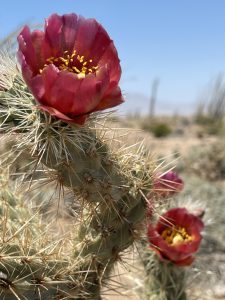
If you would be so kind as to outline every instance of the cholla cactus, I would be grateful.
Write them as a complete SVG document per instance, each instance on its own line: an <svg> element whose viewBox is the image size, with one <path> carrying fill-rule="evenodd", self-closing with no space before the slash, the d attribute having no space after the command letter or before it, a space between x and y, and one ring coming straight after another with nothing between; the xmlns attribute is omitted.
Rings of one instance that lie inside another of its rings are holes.
<svg viewBox="0 0 225 300"><path fill-rule="evenodd" d="M0 299L34 299L35 296L43 286L40 279L46 279L46 285L53 289L60 284L56 280L56 276L63 275L64 269L70 264L58 256L61 245L60 241L51 241L48 233L49 227L41 223L41 217L37 210L32 212L25 200L26 196L17 190L14 183L10 182L7 174L1 170L0 185L1 192L0 195L0 202L1 208L0 212L1 230L1 234L0 255L1 259L0 274ZM46 295L45 299L49 299L47 291L42 290L40 294Z"/></svg>
<svg viewBox="0 0 225 300"><path fill-rule="evenodd" d="M204 225L201 219L205 211L197 208L192 214L185 208L176 207L169 210L167 212L160 216L158 221L154 226L151 220L148 226L148 240L150 244L150 248L155 252L150 251L150 249L146 249L146 242L144 243L144 247L142 250L146 274L145 291L145 296L147 300L174 300L186 300L187 298L185 291L187 278L187 274L184 267L192 264L194 260L193 254L198 250L202 238L201 233Z"/></svg>
<svg viewBox="0 0 225 300"><path fill-rule="evenodd" d="M142 145L133 152L124 145L118 147L113 138L115 133L104 125L105 114L95 112L118 105L123 99L118 84L121 73L116 49L104 29L94 20L87 20L72 14L63 16L53 15L46 21L45 32L35 30L32 34L26 26L19 36L19 58L22 68L22 76L14 60L3 53L0 59L0 84L3 88L0 93L0 108L1 130L15 140L15 145L4 160L3 164L10 164L17 155L24 150L29 151L35 166L43 166L45 177L56 182L63 198L64 191L70 191L80 204L80 215L76 221L76 233L73 238L73 249L66 260L56 248L54 255L46 253L47 246L43 244L41 249L29 239L30 251L24 251L19 239L16 242L15 251L5 251L0 265L1 279L0 286L1 298L10 300L19 299L101 299L101 287L106 281L115 262L120 261L120 254L137 240L139 227L145 216L147 203L145 195L151 190L154 164L143 149ZM3 240L3 250L11 244ZM32 182L33 174L24 177Z"/></svg>
<svg viewBox="0 0 225 300"><path fill-rule="evenodd" d="M186 287L186 280L187 275L184 268L178 267L172 263L159 260L158 256L153 252L149 249L146 249L144 253L143 258L145 265L145 271L146 273L144 295L143 298L147 300L186 300L187 298L185 291Z"/></svg>

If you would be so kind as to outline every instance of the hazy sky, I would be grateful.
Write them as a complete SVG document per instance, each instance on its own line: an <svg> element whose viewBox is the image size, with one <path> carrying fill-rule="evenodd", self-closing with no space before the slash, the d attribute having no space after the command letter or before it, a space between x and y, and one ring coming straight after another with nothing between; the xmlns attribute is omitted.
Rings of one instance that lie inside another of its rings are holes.
<svg viewBox="0 0 225 300"><path fill-rule="evenodd" d="M122 105L119 110L122 113L127 110L147 112L149 108L149 98L152 80L156 77L160 79L156 112L178 112L182 114L188 113L194 107L199 95L210 80L225 69L225 1L221 0L128 0L39 0L35 1L29 0L9 0L1 2L0 19L0 37L4 36L17 26L27 22L40 23L53 12L64 13L74 12L83 16L96 18L107 30L114 41L118 50L123 70L123 75L121 81L121 87L127 99L126 104Z"/></svg>

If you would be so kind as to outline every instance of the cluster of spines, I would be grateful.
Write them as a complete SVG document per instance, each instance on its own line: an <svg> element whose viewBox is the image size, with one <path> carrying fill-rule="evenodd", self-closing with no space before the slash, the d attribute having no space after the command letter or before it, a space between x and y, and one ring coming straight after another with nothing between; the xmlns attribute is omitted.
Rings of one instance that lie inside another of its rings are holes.
<svg viewBox="0 0 225 300"><path fill-rule="evenodd" d="M143 248L139 250L142 252L142 257L144 265L144 269L146 274L144 288L142 295L143 299L150 300L188 300L185 292L186 282L186 278L187 274L184 269L185 268L175 266L173 263L160 260L154 252L149 249Z"/></svg>
<svg viewBox="0 0 225 300"><path fill-rule="evenodd" d="M100 299L100 287L111 271L114 262L120 260L120 253L131 245L137 238L137 231L140 223L145 218L146 202L145 196L151 187L152 162L138 154L122 154L123 150L113 152L102 137L107 134L104 128L98 129L92 121L81 127L68 125L47 115L36 107L32 96L27 90L18 73L13 80L13 86L1 95L1 117L4 121L3 129L10 134L17 132L19 139L15 150L29 149L31 156L36 160L36 164L43 164L47 174L56 180L58 185L73 192L75 197L82 199L83 205L80 227L74 243L74 253L70 259L76 262L72 272L82 281L82 288L77 285L80 294L89 295L91 299Z"/></svg>

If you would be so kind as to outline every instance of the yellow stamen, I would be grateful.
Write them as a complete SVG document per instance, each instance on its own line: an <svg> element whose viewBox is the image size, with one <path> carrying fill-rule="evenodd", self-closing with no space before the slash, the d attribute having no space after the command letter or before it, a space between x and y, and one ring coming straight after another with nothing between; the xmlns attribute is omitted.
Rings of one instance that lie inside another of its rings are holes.
<svg viewBox="0 0 225 300"><path fill-rule="evenodd" d="M77 74L78 78L84 78L87 74L94 73L98 70L99 66L93 66L90 64L94 61L91 59L87 60L86 61L84 56L78 55L76 50L74 50L70 56L69 51L65 50L62 57L49 57L46 61L43 68L39 69L39 73L42 73L44 68L48 66L50 64L55 64L59 69L60 70L66 70Z"/></svg>
<svg viewBox="0 0 225 300"><path fill-rule="evenodd" d="M78 74L82 72L76 67L72 67L72 69L76 71Z"/></svg>
<svg viewBox="0 0 225 300"><path fill-rule="evenodd" d="M175 245L186 242L192 240L192 237L189 235L184 227L177 226L173 226L175 227L167 228L161 233L162 238L169 244L174 245Z"/></svg>
<svg viewBox="0 0 225 300"><path fill-rule="evenodd" d="M74 50L71 56L72 59L76 54L76 50Z"/></svg>

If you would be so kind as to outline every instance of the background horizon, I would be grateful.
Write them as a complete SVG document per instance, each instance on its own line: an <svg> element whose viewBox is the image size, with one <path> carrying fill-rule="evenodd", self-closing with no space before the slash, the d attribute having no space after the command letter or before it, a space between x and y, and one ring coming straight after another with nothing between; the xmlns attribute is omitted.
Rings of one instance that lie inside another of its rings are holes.
<svg viewBox="0 0 225 300"><path fill-rule="evenodd" d="M45 18L55 12L60 14L74 12L88 18L95 18L104 26L115 43L120 57L123 72L120 85L127 101L117 109L120 116L129 113L148 113L152 81L156 78L160 79L157 97L156 114L176 114L186 115L192 113L196 107L198 99L204 91L210 81L225 70L225 41L224 37L225 21L224 15L225 3L219 0L201 0L197 1L189 0L182 1L177 0L167 1L160 0L156 2L145 0L138 1L116 0L108 2L101 0L66 0L62 1L40 0L32 3L26 0L13 3L9 1L2 3L0 14L0 40L18 26L22 27L25 23L39 24L43 23Z"/></svg>

